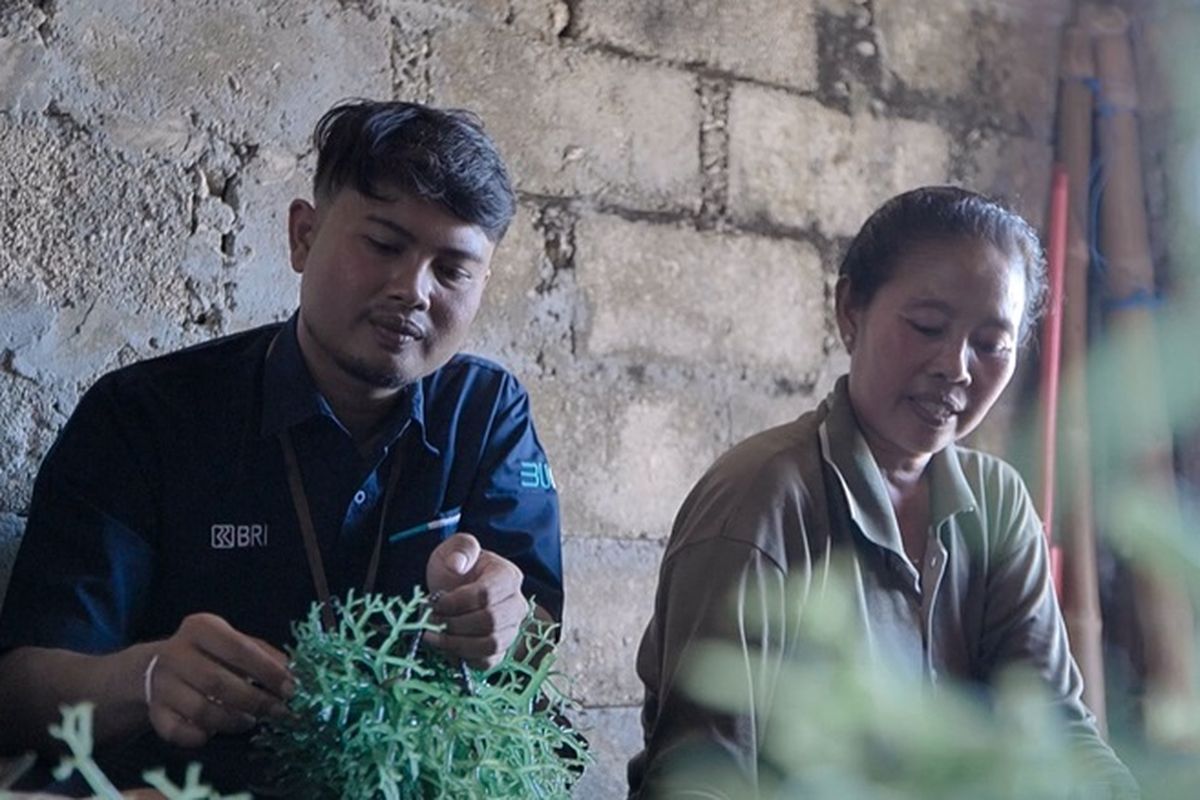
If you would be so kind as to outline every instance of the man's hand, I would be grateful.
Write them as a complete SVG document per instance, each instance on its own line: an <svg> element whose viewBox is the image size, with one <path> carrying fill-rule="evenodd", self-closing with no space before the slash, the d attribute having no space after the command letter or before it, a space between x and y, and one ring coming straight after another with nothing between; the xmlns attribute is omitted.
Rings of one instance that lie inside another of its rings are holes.
<svg viewBox="0 0 1200 800"><path fill-rule="evenodd" d="M466 660L473 667L484 669L497 665L514 640L528 609L528 603L521 592L523 574L515 564L492 552L482 550L478 540L470 534L458 533L441 543L430 556L426 570L426 583L430 592L439 595L433 607L432 621L447 625L442 633L426 633L424 641L446 653Z"/></svg>
<svg viewBox="0 0 1200 800"><path fill-rule="evenodd" d="M185 618L174 635L153 647L145 681L150 722L158 735L168 742L189 747L201 747L213 734L245 732L261 717L286 713L284 702L294 690L285 655L264 642L239 632L217 615L195 614Z"/></svg>

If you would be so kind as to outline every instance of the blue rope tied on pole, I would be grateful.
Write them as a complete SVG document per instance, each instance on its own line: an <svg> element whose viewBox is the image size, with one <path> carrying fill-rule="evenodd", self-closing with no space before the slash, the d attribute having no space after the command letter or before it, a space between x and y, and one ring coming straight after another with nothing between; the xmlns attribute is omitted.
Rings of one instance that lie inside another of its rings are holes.
<svg viewBox="0 0 1200 800"><path fill-rule="evenodd" d="M1107 178L1103 160L1099 155L1095 155L1092 160L1088 184L1089 207L1088 212L1088 245L1090 254L1091 268L1095 276L1103 278L1107 270L1107 262L1099 244L1101 210L1103 194L1106 188Z"/></svg>
<svg viewBox="0 0 1200 800"><path fill-rule="evenodd" d="M1157 311L1164 301L1156 292L1143 288L1138 289L1123 297L1107 298L1103 301L1103 307L1106 312L1125 310L1136 308L1148 308L1153 311Z"/></svg>

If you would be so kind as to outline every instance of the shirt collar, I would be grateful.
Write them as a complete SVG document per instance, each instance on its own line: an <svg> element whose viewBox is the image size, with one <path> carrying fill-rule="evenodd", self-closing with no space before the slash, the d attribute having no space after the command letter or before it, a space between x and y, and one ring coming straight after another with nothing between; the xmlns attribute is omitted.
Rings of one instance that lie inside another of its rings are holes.
<svg viewBox="0 0 1200 800"><path fill-rule="evenodd" d="M936 529L950 518L960 513L974 512L976 508L976 498L963 471L961 462L957 454L955 445L951 444L934 455L929 464L931 495L931 519Z"/></svg>
<svg viewBox="0 0 1200 800"><path fill-rule="evenodd" d="M878 466L861 432L849 400L847 376L842 376L823 403L826 414L819 431L823 458L838 477L851 516L867 538L877 545L903 553L903 546L895 516ZM956 514L974 509L975 501L953 444L933 455L927 468L930 472L931 512L932 527L935 531L948 519Z"/></svg>
<svg viewBox="0 0 1200 800"><path fill-rule="evenodd" d="M265 437L278 435L280 431L293 427L317 416L325 416L335 424L341 426L328 403L316 386L301 353L297 335L298 312L279 329L268 350L263 371L261 434ZM410 421L416 424L422 444L436 455L438 451L427 440L425 434L425 409L423 383L418 381L405 388L400 394L386 424L388 430L379 440L388 447L403 431Z"/></svg>

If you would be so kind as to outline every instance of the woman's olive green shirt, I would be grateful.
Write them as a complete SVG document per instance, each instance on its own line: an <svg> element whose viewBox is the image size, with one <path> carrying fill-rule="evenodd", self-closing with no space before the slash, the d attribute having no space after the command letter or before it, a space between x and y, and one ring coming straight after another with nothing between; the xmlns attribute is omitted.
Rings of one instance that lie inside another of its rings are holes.
<svg viewBox="0 0 1200 800"><path fill-rule="evenodd" d="M790 423L756 434L719 458L688 496L678 514L662 565L654 612L639 649L636 668L646 688L642 716L646 747L629 765L630 797L659 796L647 788L673 751L697 741L718 745L752 780L771 709L756 709L754 715L722 715L693 704L679 686L690 648L712 638L730 641L763 658L743 676L757 698L777 671L770 665L793 651L798 611L785 600L784 579L801 580L812 590L820 590L830 558L846 557L859 630L868 649L894 668L913 670L934 685L946 677L986 683L1006 666L1021 663L1036 670L1062 708L1071 734L1095 761L1096 772L1117 787L1116 797L1136 791L1127 771L1097 733L1093 716L1081 702L1082 681L1069 649L1066 631L1052 585L1042 527L1017 471L996 457L951 445L930 460L931 523L927 551L919 573L905 555L898 526L879 471L854 418L843 378L818 408Z"/></svg>

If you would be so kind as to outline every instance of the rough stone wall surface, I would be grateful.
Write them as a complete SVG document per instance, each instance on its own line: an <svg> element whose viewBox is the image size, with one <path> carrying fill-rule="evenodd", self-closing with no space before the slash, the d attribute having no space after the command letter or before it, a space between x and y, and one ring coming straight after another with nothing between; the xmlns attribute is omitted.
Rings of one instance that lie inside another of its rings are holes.
<svg viewBox="0 0 1200 800"><path fill-rule="evenodd" d="M19 537L36 468L83 390L108 368L288 315L297 287L285 259L284 215L290 198L306 195L313 157L307 136L318 115L340 97L394 97L470 107L480 112L511 162L520 194L520 213L503 244L472 347L507 362L526 383L561 486L565 519L568 604L562 658L599 756L578 797L623 797L623 763L638 744L634 652L651 610L659 560L676 506L713 458L741 438L810 408L847 364L833 334L831 297L838 252L869 211L888 195L921 182L957 181L1006 196L1039 223L1045 203L1059 31L1070 0L750 0L740 3L705 0L312 0L265 3L254 0L0 0L0 597Z"/></svg>

